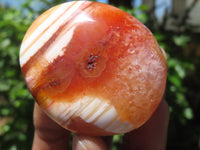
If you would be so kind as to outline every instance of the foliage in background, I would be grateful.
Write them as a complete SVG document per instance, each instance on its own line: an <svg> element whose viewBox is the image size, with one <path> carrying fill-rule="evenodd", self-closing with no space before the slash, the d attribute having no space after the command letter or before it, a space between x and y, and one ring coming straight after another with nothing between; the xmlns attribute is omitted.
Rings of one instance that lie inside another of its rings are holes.
<svg viewBox="0 0 200 150"><path fill-rule="evenodd" d="M119 7L134 16L147 26L153 33L161 46L166 50L168 58L168 77L166 91L166 97L171 111L167 149L196 150L198 149L198 140L200 133L200 86L200 59L198 54L197 56L197 48L199 45L199 34L192 33L190 30L183 32L167 31L162 25L164 24L158 24L158 20L152 16L147 6L142 5L137 8L132 9L121 6ZM18 56L20 44L25 33L32 22L38 15L46 9L64 1L64 0L53 1L49 0L38 0L38 9L37 11L33 9L35 4L30 0L29 0L18 9L7 8L0 6L0 128L0 149L7 150L22 150L31 149L33 133L32 117L32 113L34 101L28 91L21 73L19 65ZM122 135L115 135L112 150L117 150L117 149L122 141Z"/></svg>
<svg viewBox="0 0 200 150"><path fill-rule="evenodd" d="M5 150L10 149L8 150L22 149L20 150L27 149L24 147L30 147L33 134L32 129L33 131L32 122L32 111L33 103L32 98L27 89L25 85L19 65L19 60L18 60L20 44L24 35L26 31L33 19L32 14L28 14L24 18L22 12L18 11L14 9L8 9L0 6L0 125L1 129L0 130L0 149Z"/></svg>

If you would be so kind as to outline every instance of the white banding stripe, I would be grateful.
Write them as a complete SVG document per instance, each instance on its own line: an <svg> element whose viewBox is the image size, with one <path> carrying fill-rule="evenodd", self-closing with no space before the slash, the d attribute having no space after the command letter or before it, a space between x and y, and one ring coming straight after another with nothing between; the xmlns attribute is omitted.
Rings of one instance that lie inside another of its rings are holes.
<svg viewBox="0 0 200 150"><path fill-rule="evenodd" d="M69 30L71 31L67 32L52 44L51 45L46 52L43 57L47 61L42 61L42 59L40 59L38 63L42 64L42 65L44 68L54 61L58 56L62 56L64 54L65 50L64 48L68 42L70 42L71 39L73 35L74 28L73 28ZM30 88L30 89L34 88L37 83L40 76L43 70L44 69L40 69L32 67L32 68L29 69L28 72L30 71L32 73L27 73L25 78L27 83L30 83L28 84ZM64 39L66 40L62 40L62 38Z"/></svg>
<svg viewBox="0 0 200 150"><path fill-rule="evenodd" d="M62 103L60 103L54 102L51 106L47 108L48 115L49 113L53 118L57 118L59 116L60 112L63 112L66 108L66 106Z"/></svg>
<svg viewBox="0 0 200 150"><path fill-rule="evenodd" d="M59 113L58 118L61 118L58 120L62 121L60 120L67 120L67 118L65 118L69 112L70 111L69 106L69 104L63 103L63 104L65 107L64 111L60 112L60 115Z"/></svg>
<svg viewBox="0 0 200 150"><path fill-rule="evenodd" d="M129 122L121 122L120 126L117 127L119 128L113 129L108 130L107 128L107 131L113 131L115 133L121 133L119 134L124 133L129 131L133 128L133 124L132 126Z"/></svg>
<svg viewBox="0 0 200 150"><path fill-rule="evenodd" d="M78 101L76 102L71 104L68 109L69 109L69 113L65 115L65 119L64 117L66 124L65 125L69 124L68 123L67 121L72 117L76 118L76 117L80 115L80 112L81 114L83 110L87 109L88 105L89 105L91 104L87 102L89 101L87 101L83 103L82 101Z"/></svg>
<svg viewBox="0 0 200 150"><path fill-rule="evenodd" d="M65 116L65 118L67 120L63 121L63 124L65 121L67 126L68 122L68 121L72 116L76 116L76 115L80 108L80 104L79 103L75 103L78 104L77 107L73 107L73 104L72 107L67 108L69 109L69 114L68 112ZM59 116L58 115L58 117L59 117Z"/></svg>
<svg viewBox="0 0 200 150"><path fill-rule="evenodd" d="M78 9L79 9L80 5L82 5L82 3L77 3L74 5L62 16L52 25L49 28L46 32L42 34L42 36L38 39L37 40L27 51L24 55L20 57L20 65L23 66L30 58L32 56L47 42L58 29L60 26L68 20L69 20L70 16L72 16L73 13ZM66 10L63 5L66 5L64 4L60 6L63 6L57 9L64 9ZM30 37L31 39L31 36Z"/></svg>
<svg viewBox="0 0 200 150"><path fill-rule="evenodd" d="M118 119L117 119L104 130L109 131L113 131L113 129L115 129L121 125L122 123L119 117Z"/></svg>
<svg viewBox="0 0 200 150"><path fill-rule="evenodd" d="M70 22L72 23L65 28L67 29L63 29L65 30L61 32L63 33L61 36L57 37L57 39L53 42L44 55L44 58L50 63L52 63L58 56L62 56L64 53L68 44L71 40L73 38L73 34L75 29L77 26L79 22L80 21L81 21L80 17L78 14L77 18L75 18L73 22ZM95 21L90 18L86 16L88 15L84 13L84 17L82 13L81 16L82 17L84 18L84 21L92 22Z"/></svg>
<svg viewBox="0 0 200 150"><path fill-rule="evenodd" d="M56 120L61 124L64 126L68 126L70 122L70 118L73 118L80 117L88 123L92 123L98 127L105 130L106 131L114 133L124 133L129 131L134 127L130 123L126 121L122 121L118 116L117 118L117 113L114 107L104 100L100 100L102 99L86 96L85 97L73 103L56 102L51 105L46 111Z"/></svg>
<svg viewBox="0 0 200 150"><path fill-rule="evenodd" d="M96 98L97 99L93 99L91 102L91 99L89 103L91 103L81 112L80 117L85 120L87 119L85 118L89 118L88 117L91 113L92 112L96 109L97 110L101 102L101 101Z"/></svg>
<svg viewBox="0 0 200 150"><path fill-rule="evenodd" d="M100 128L104 128L110 123L117 117L117 113L114 107L112 107L102 115L101 115L100 119L99 117L98 119L94 124Z"/></svg>
<svg viewBox="0 0 200 150"><path fill-rule="evenodd" d="M69 6L65 5L60 5L55 12L54 12L44 21L39 25L36 29L24 42L21 47L20 51L20 55L24 52L25 48L26 50L28 46L43 32L45 32L43 31L52 24L66 9L68 9Z"/></svg>
<svg viewBox="0 0 200 150"><path fill-rule="evenodd" d="M74 26L73 28L72 28L62 36L54 42L55 43L51 45L48 49L44 55L44 57L47 61L48 60L49 63L52 63L58 56L62 56L64 53L65 49L64 49L67 44L69 43L73 36L73 32L75 28Z"/></svg>
<svg viewBox="0 0 200 150"><path fill-rule="evenodd" d="M97 107L99 107L97 110L86 122L90 123L91 122L92 122L100 116L101 116L102 113L107 109L109 108L107 107L111 106L106 103L101 103L103 104L99 104L101 105Z"/></svg>

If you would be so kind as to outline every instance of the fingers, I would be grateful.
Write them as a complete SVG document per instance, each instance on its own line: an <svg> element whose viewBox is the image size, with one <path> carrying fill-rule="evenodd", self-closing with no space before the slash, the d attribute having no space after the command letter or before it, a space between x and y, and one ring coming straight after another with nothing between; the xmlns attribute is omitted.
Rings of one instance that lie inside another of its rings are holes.
<svg viewBox="0 0 200 150"><path fill-rule="evenodd" d="M164 150L166 145L167 131L168 124L169 118L169 110L166 101L162 101L158 108L149 121L144 125L138 129L133 131L129 133L124 136L124 142L122 148L124 150L140 149L141 150ZM34 117L35 133L33 145L33 150L45 150L56 149L65 150L69 148L69 144L70 134L69 132L58 125L53 121L41 110L36 103L34 111ZM108 150L111 145L112 141L112 136L108 137L97 137L74 134L73 141L73 150L94 150L92 149L99 150Z"/></svg>
<svg viewBox="0 0 200 150"><path fill-rule="evenodd" d="M64 129L61 127L47 116L39 107L36 103L35 105L34 112L34 121L35 131L33 145L32 150L53 150L57 149L62 150L67 150L69 147L70 132L65 129Z"/></svg>
<svg viewBox="0 0 200 150"><path fill-rule="evenodd" d="M169 110L166 101L162 101L161 103L149 121L141 127L129 133L124 136L124 142L122 148L122 150L131 150L135 149L146 150L165 150L167 138L167 132L169 117Z"/></svg>
<svg viewBox="0 0 200 150"><path fill-rule="evenodd" d="M109 137L102 137L104 138L100 137L88 136L76 134L74 134L73 141L73 150L108 150L110 146L112 141L112 137L111 136Z"/></svg>
<svg viewBox="0 0 200 150"><path fill-rule="evenodd" d="M62 150L66 150L69 148L70 132L65 129L64 129L52 120L41 110L37 104L35 104L34 113L34 120L35 132L32 150L51 150L57 149ZM73 141L73 150L86 150L84 149L91 150L89 149L94 150L92 149L99 150L108 150L108 147L110 147L112 142L112 136L104 137L96 137L90 136L78 135L74 134Z"/></svg>

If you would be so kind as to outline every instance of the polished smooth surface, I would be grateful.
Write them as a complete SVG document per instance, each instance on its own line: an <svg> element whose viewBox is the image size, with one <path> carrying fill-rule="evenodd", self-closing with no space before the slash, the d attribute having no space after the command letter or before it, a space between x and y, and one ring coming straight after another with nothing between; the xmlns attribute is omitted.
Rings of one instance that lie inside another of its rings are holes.
<svg viewBox="0 0 200 150"><path fill-rule="evenodd" d="M50 9L41 15L31 26L27 32L22 43L20 51L20 63L23 74L29 89L35 99L44 111L59 124L70 131L91 135L109 135L129 132L145 123L151 116L159 104L165 90L167 67L165 55L150 31L141 23L130 15L117 8L102 3L83 1L76 1L62 4Z"/></svg>

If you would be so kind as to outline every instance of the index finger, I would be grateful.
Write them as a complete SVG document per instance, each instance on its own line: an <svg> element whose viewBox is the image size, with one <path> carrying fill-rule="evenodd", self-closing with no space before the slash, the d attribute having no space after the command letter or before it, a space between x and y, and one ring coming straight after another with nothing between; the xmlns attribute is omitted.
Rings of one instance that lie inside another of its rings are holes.
<svg viewBox="0 0 200 150"><path fill-rule="evenodd" d="M35 104L34 113L34 124L35 128L34 139L33 143L32 150L52 150L56 149L60 150L65 149L65 150L69 149L70 132L60 126L46 115L37 104Z"/></svg>

